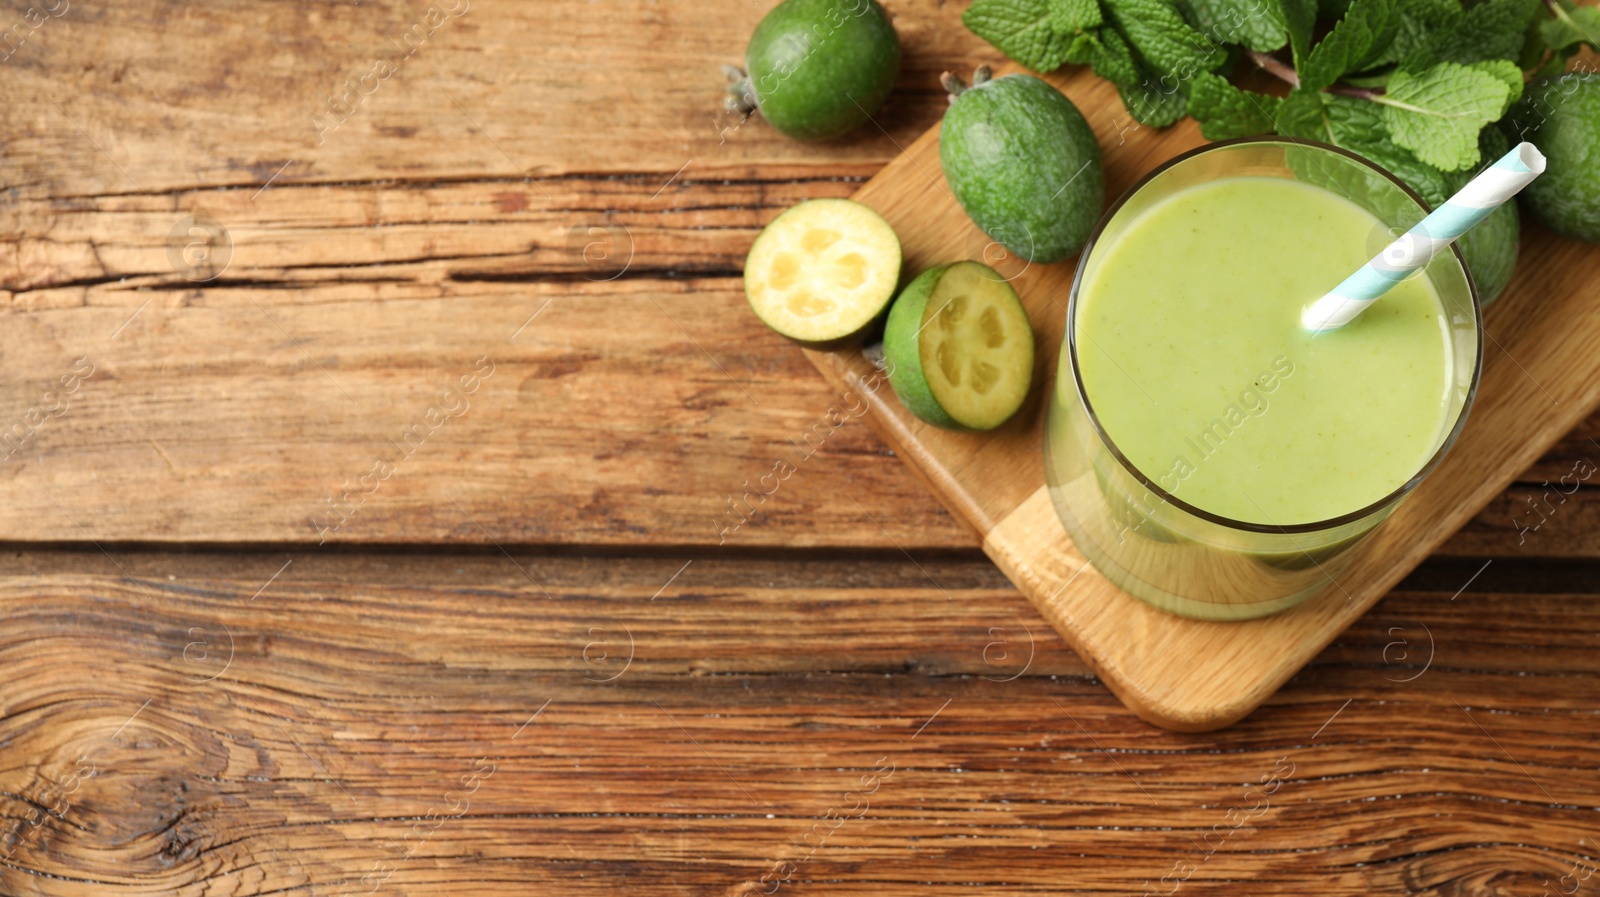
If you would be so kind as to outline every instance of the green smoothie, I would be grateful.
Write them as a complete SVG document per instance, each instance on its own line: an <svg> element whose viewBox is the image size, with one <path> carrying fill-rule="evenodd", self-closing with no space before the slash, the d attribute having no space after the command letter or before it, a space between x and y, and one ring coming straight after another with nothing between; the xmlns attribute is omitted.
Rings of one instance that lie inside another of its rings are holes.
<svg viewBox="0 0 1600 897"><path fill-rule="evenodd" d="M1437 450L1451 425L1452 351L1445 313L1428 277L1417 275L1399 285L1343 329L1314 335L1300 327L1300 310L1366 262L1381 224L1372 214L1339 195L1308 184L1274 177L1228 177L1185 188L1148 208L1118 233L1110 246L1097 246L1079 291L1076 331L1081 378L1093 409L1110 440L1146 477L1187 504L1230 519L1256 524L1295 525L1335 518L1377 502L1415 475ZM1074 390L1066 369L1057 389Z"/></svg>

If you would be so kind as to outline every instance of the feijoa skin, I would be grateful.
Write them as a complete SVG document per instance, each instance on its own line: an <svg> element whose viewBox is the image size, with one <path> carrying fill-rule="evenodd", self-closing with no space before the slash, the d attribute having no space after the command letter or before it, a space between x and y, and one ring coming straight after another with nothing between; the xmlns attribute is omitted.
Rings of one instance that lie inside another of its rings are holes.
<svg viewBox="0 0 1600 897"><path fill-rule="evenodd" d="M1029 261L1054 262L1078 253L1101 214L1104 206L1104 173L1097 139L1078 109L1054 87L1030 75L1015 74L988 81L986 70L980 69L971 88L948 76L944 80L953 97L940 131L940 160L947 181L960 204L978 227L1016 254Z"/></svg>
<svg viewBox="0 0 1600 897"><path fill-rule="evenodd" d="M1021 408L1031 388L1034 365L1034 338L1029 319L1015 291L997 272L977 262L963 261L926 270L910 283L891 306L885 328L883 348L891 385L902 404L918 418L940 427L962 431L987 431L1002 425Z"/></svg>
<svg viewBox="0 0 1600 897"><path fill-rule="evenodd" d="M1508 285L1514 273L1519 251L1521 229L1517 202L1506 202L1494 210L1481 222L1461 235L1457 243L1478 292L1482 306L1486 309ZM1511 150L1512 143L1500 128L1490 127L1480 132L1479 139L1483 165L1488 166ZM1475 172L1469 170L1447 174L1446 180L1451 195L1469 182Z"/></svg>
<svg viewBox="0 0 1600 897"><path fill-rule="evenodd" d="M1496 209L1481 222L1462 235L1457 242L1478 291L1481 303L1485 308L1500 295L1509 283L1514 272L1519 249L1520 227L1517 202L1507 202Z"/></svg>
<svg viewBox="0 0 1600 897"><path fill-rule="evenodd" d="M1512 105L1505 125L1512 139L1532 142L1547 159L1547 170L1517 197L1532 215L1555 232L1589 242L1600 242L1600 73L1572 72L1529 85L1522 99Z"/></svg>
<svg viewBox="0 0 1600 897"><path fill-rule="evenodd" d="M768 123L787 136L803 140L822 140L840 136L866 123L887 99L899 70L901 55L900 41L885 11L875 0L784 0L760 21L746 49L746 76L730 86L729 109L746 113L757 108Z"/></svg>

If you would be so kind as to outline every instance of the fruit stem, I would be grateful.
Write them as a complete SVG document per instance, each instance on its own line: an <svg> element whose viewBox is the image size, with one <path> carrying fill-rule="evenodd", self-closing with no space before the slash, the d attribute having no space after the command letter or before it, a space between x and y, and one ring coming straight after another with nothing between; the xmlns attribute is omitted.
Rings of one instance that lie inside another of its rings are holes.
<svg viewBox="0 0 1600 897"><path fill-rule="evenodd" d="M721 68L728 80L727 94L724 99L724 107L727 111L739 114L747 118L758 106L752 85L745 71L733 65L723 64Z"/></svg>
<svg viewBox="0 0 1600 897"><path fill-rule="evenodd" d="M1252 50L1248 53L1252 61L1260 68L1277 77L1293 87L1298 87L1300 82L1297 73L1289 66L1274 57L1262 52Z"/></svg>
<svg viewBox="0 0 1600 897"><path fill-rule="evenodd" d="M946 70L940 74L940 84L948 93L948 100L953 103L968 87L960 77Z"/></svg>
<svg viewBox="0 0 1600 897"><path fill-rule="evenodd" d="M1373 89L1360 88L1340 85L1327 88L1327 93L1381 102L1384 92L1381 88Z"/></svg>
<svg viewBox="0 0 1600 897"><path fill-rule="evenodd" d="M950 94L947 98L949 102L954 103L957 97L970 88L960 77L947 71L940 74L940 85ZM987 65L979 65L974 71L971 87L975 87L983 84L992 79L992 68Z"/></svg>

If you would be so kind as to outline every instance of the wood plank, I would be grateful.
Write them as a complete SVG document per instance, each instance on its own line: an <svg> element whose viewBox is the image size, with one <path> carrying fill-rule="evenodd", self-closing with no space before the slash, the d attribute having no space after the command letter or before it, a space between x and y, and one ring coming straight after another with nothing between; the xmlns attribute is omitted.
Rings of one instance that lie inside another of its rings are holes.
<svg viewBox="0 0 1600 897"><path fill-rule="evenodd" d="M203 294L245 287L271 287L304 304L408 296L445 299L482 282L597 284L625 278L712 276L737 277L750 243L768 219L802 199L848 195L876 168L837 164L826 175L778 169L737 180L702 180L691 171L545 178L533 183L485 174L446 182L406 179L311 185L275 183L260 192L211 185L186 189L178 210L170 198L120 194L54 196L14 201L0 260L0 282L13 309L28 310L89 305L139 306L151 291L179 289ZM192 281L169 254L173 228L193 213L217 218L232 240L231 261L211 280Z"/></svg>
<svg viewBox="0 0 1600 897"><path fill-rule="evenodd" d="M274 174L281 184L494 175L519 178L579 172L673 171L692 158L695 173L747 177L760 166L883 164L943 113L938 73L954 61L998 60L998 54L959 24L959 7L923 0L889 3L906 51L893 99L869 126L848 139L815 146L787 139L758 121L744 124L720 111L726 81L718 66L741 61L746 41L768 6L733 2L664 5L644 0L623 0L598 8L581 0L528 3L455 0L437 5L452 12L408 57L395 46L422 18L429 5L388 0L360 5L317 0L282 8L230 0L169 15L135 4L69 7L34 32L9 60L0 95L6 106L7 185L28 195L69 196L112 192L181 198L196 185L256 188ZM360 85L378 61L402 56L398 73Z"/></svg>
<svg viewBox="0 0 1600 897"><path fill-rule="evenodd" d="M941 894L1167 890L1175 874L1200 887L1249 880L1252 894L1529 893L1591 859L1600 777L1592 758L1596 568L1505 564L1452 600L1466 567L1431 566L1344 635L1259 713L1227 732L1184 736L1147 727L1118 706L985 560L969 557L915 565L894 554L839 562L688 557L565 557L488 553L142 553L24 552L0 576L1 656L13 674L0 683L0 833L11 831L0 889L27 895L364 893L363 874L389 894L756 893L764 875L794 863L789 885L848 894ZM882 767L874 793L857 803L862 777ZM1277 768L1283 784L1269 796L1252 791ZM833 827L824 817L855 807L862 815Z"/></svg>
<svg viewBox="0 0 1600 897"><path fill-rule="evenodd" d="M716 312L744 299L719 284L692 280L647 283L624 280L601 284L485 284L462 287L452 296L299 303L268 287L240 287L198 295L149 291L147 307L72 307L15 315L0 341L7 363L0 392L7 420L26 425L29 408L57 408L43 380L68 373L79 356L95 366L59 415L35 421L37 432L6 458L10 476L0 481L0 538L19 540L282 542L343 542L753 543L970 545L964 534L853 418L830 424L829 411L844 402L810 374L802 356L748 315ZM803 461L780 497L743 496L782 457ZM860 492L896 507L871 523L846 496ZM489 366L472 395L446 396L446 386ZM379 461L396 465L363 482Z"/></svg>

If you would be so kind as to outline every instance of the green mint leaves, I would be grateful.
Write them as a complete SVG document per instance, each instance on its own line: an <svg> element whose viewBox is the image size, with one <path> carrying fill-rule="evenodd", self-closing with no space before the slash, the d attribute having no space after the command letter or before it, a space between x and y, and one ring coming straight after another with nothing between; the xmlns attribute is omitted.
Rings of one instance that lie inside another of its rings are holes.
<svg viewBox="0 0 1600 897"><path fill-rule="evenodd" d="M1168 74L1179 76L1179 80L1187 80L1196 73L1218 67L1227 59L1223 48L1186 22L1175 5L1167 0L1105 0L1105 6L1111 20L1157 76Z"/></svg>
<svg viewBox="0 0 1600 897"><path fill-rule="evenodd" d="M1202 134L1209 139L1218 140L1273 133L1282 99L1239 89L1220 76L1210 73L1199 73L1191 85L1188 112L1201 123Z"/></svg>
<svg viewBox="0 0 1600 897"><path fill-rule="evenodd" d="M1558 52L1567 50L1579 44L1588 44L1592 49L1600 50L1600 7L1590 6L1578 7L1569 0L1555 0L1552 19L1541 24L1540 33L1545 43L1553 50Z"/></svg>
<svg viewBox="0 0 1600 897"><path fill-rule="evenodd" d="M1524 48L1525 34L1539 6L1539 0L1485 0L1468 10L1462 11L1454 0L1433 0L1424 4L1413 1L1410 9L1402 10L1403 28L1414 39L1396 41L1401 51L1394 58L1404 70L1419 72L1441 62L1471 63L1495 59L1515 60Z"/></svg>
<svg viewBox="0 0 1600 897"><path fill-rule="evenodd" d="M1029 68L1041 72L1053 71L1069 60L1074 35L1056 31L1052 23L1051 3L1046 0L976 0L962 16L963 23L977 35L987 40L1012 59Z"/></svg>
<svg viewBox="0 0 1600 897"><path fill-rule="evenodd" d="M1445 62L1416 75L1400 70L1389 80L1387 93L1372 99L1383 106L1383 120L1395 144L1413 152L1420 160L1447 172L1469 168L1479 161L1478 135L1483 126L1500 118L1513 98L1510 80L1515 78L1516 92L1520 96L1521 72L1511 63L1502 61L1468 66Z"/></svg>
<svg viewBox="0 0 1600 897"><path fill-rule="evenodd" d="M1298 68L1300 87L1307 90L1320 90L1331 85L1347 72L1358 70L1356 65L1373 51L1375 43L1386 34L1392 41L1394 34L1389 28L1394 19L1394 0L1353 0L1344 18L1310 52Z"/></svg>
<svg viewBox="0 0 1600 897"><path fill-rule="evenodd" d="M1520 96L1526 79L1557 74L1584 46L1600 52L1600 7L1569 0L974 0L962 18L970 29L1025 66L1046 73L1066 63L1085 65L1116 86L1129 115L1142 124L1160 128L1192 115L1209 140L1272 133L1336 144L1378 162L1436 204L1501 141L1493 126ZM1229 73L1260 68L1284 83L1272 94L1237 87Z"/></svg>
<svg viewBox="0 0 1600 897"><path fill-rule="evenodd" d="M1059 34L1076 35L1097 27L1104 22L1098 0L1049 0L1048 7L1051 27Z"/></svg>
<svg viewBox="0 0 1600 897"><path fill-rule="evenodd" d="M1284 47L1288 42L1288 25L1282 5L1268 0L1180 0L1180 7L1185 18L1193 23L1199 31L1216 44L1239 44L1251 50L1270 52Z"/></svg>

